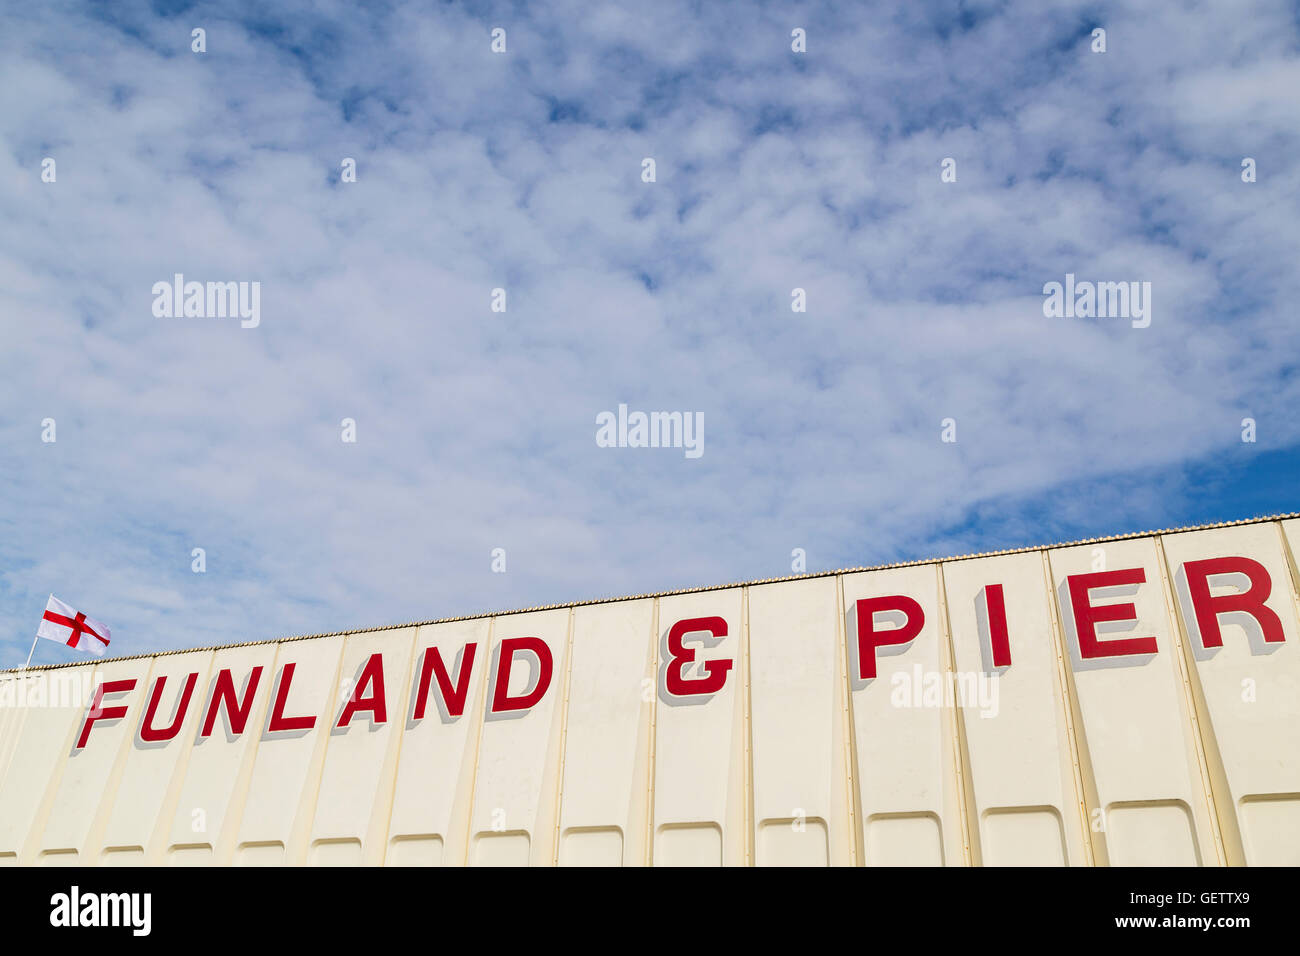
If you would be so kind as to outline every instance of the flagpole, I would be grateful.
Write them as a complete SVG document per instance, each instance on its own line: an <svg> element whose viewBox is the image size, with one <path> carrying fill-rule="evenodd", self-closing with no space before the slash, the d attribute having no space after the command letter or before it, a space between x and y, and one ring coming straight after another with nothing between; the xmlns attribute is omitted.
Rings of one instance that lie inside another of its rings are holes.
<svg viewBox="0 0 1300 956"><path fill-rule="evenodd" d="M28 657L23 669L24 671L28 669L36 646L37 641L39 638L39 633L33 640L32 646Z"/></svg>

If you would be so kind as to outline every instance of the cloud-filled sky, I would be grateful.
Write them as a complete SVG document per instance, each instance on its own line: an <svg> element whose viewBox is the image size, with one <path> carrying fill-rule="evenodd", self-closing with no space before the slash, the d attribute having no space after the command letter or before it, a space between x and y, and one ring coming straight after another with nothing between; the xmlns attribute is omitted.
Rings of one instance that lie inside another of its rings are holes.
<svg viewBox="0 0 1300 956"><path fill-rule="evenodd" d="M702 4L70 3L7 5L0 24L0 667L22 665L48 592L113 625L117 655L366 626L791 573L792 549L805 549L809 571L1026 545L1300 509L1299 279L1300 17L1293 3L1112 3ZM152 286L179 273L188 280L260 282L261 320L156 317ZM595 417L619 407L702 414L704 450L598 447ZM1151 320L1044 317L1043 285L1078 280L1151 282ZM73 657L44 641L36 663ZM192 548L205 549L206 573L192 573ZM806 290L807 312L791 311L792 289ZM206 53L191 51L193 28L206 30ZM343 158L356 160L356 182L341 182ZM1257 182L1242 182L1243 158L1256 160ZM806 53L791 51L793 29L806 30ZM956 160L956 182L941 182L943 159ZM506 289L506 312L492 311L492 289ZM1256 442L1242 442L1242 419L1255 419ZM1106 29L1106 52L1092 52L1094 28ZM342 419L356 421L356 442L342 441Z"/></svg>

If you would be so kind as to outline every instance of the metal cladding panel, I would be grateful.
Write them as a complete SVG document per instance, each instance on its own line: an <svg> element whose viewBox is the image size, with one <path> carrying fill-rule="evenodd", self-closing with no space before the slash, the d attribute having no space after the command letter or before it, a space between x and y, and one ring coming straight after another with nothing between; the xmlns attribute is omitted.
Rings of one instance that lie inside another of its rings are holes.
<svg viewBox="0 0 1300 956"><path fill-rule="evenodd" d="M562 702L571 611L562 609L498 618L494 623L487 708L480 730L472 812L469 862L474 865L545 865L554 864L555 810L558 804L560 738L562 733ZM525 709L512 702L534 697L542 687L547 688L538 702Z"/></svg>
<svg viewBox="0 0 1300 956"><path fill-rule="evenodd" d="M1071 740L1063 655L1046 588L1046 570L1040 553L947 563L943 569L955 662L954 700L961 712L972 819L978 823L974 850L984 865L1080 865L1089 859L1083 797L1077 778Z"/></svg>
<svg viewBox="0 0 1300 956"><path fill-rule="evenodd" d="M654 819L653 862L658 865L739 865L749 862L749 844L745 831L749 747L745 730L744 589L736 588L719 591L669 596L659 599L658 655L654 761ZM713 679L725 669L726 680L717 691L694 694L681 694L682 686Z"/></svg>
<svg viewBox="0 0 1300 956"><path fill-rule="evenodd" d="M955 776L955 726L948 710L927 700L926 694L942 693L942 676L947 666L947 636L939 594L938 564L846 575L843 580L856 769L866 865L962 865L967 859L961 828L958 783Z"/></svg>
<svg viewBox="0 0 1300 956"><path fill-rule="evenodd" d="M1277 522L1283 533L1284 540L1288 549L1288 556L1293 576L1293 585L1300 588L1300 573L1296 559L1300 559L1300 519L1290 519Z"/></svg>
<svg viewBox="0 0 1300 956"><path fill-rule="evenodd" d="M559 857L559 865L643 865L647 851L645 835L649 801L648 763L650 726L654 702L655 648L654 603L652 599L575 608L564 745Z"/></svg>
<svg viewBox="0 0 1300 956"><path fill-rule="evenodd" d="M343 654L340 691L328 729L325 758L315 806L309 860L313 865L380 864L384 859L388 816L401 737L400 713L388 714L388 705L399 708L408 682L416 628L399 631L356 634L346 637ZM357 780L371 781L371 786L357 787Z"/></svg>
<svg viewBox="0 0 1300 956"><path fill-rule="evenodd" d="M191 736L193 741L179 795L169 825L165 862L169 865L188 865L231 862L260 736L268 716L278 645L268 644L215 650L208 680L202 686L202 715ZM230 681L225 689L232 697L222 693L222 680Z"/></svg>
<svg viewBox="0 0 1300 956"><path fill-rule="evenodd" d="M749 669L752 728L755 861L757 865L830 865L835 850L834 863L849 863L849 802L846 765L847 705L843 684L843 650L834 577L760 586L749 589Z"/></svg>
<svg viewBox="0 0 1300 956"><path fill-rule="evenodd" d="M94 695L101 700L98 719L90 708L78 720L79 727L40 835L20 863L36 862L41 865L90 865L97 862L100 835L104 828L110 799L119 789L135 728L143 706L143 693L156 659L146 658L108 662L97 668L103 682ZM91 731L95 739L91 747Z"/></svg>
<svg viewBox="0 0 1300 956"><path fill-rule="evenodd" d="M1208 782L1184 684L1184 664L1163 569L1154 538L1072 548L1051 553L1050 562L1080 719L1075 726L1095 783L1096 801L1090 801L1095 852L1113 865L1192 865L1221 862L1216 830L1209 811ZM1098 615L1091 607L1109 607Z"/></svg>
<svg viewBox="0 0 1300 956"><path fill-rule="evenodd" d="M967 865L1300 864L1300 522L1288 518L1174 532L424 624L0 674L0 864L303 865Z"/></svg>
<svg viewBox="0 0 1300 956"><path fill-rule="evenodd" d="M147 686L137 688L144 707L139 721L133 729L118 790L103 802L112 808L99 850L103 863L133 865L157 864L161 862L161 822L172 819L172 807L178 798L185 763L193 748L171 743L187 744L196 734L200 722L201 696L213 655L213 651L158 657Z"/></svg>
<svg viewBox="0 0 1300 956"><path fill-rule="evenodd" d="M343 637L304 641L277 663L271 691L271 703L260 741L246 798L233 862L237 865L262 865L299 864L306 862L306 838L320 777L329 725L339 693Z"/></svg>
<svg viewBox="0 0 1300 956"><path fill-rule="evenodd" d="M60 780L75 741L93 685L94 666L85 665L59 672L38 672L14 677L6 681L0 691L6 695L5 709L10 712L13 738L8 745L9 758L0 781L0 864L13 865L24 859L24 848L39 836L40 822Z"/></svg>
<svg viewBox="0 0 1300 956"><path fill-rule="evenodd" d="M423 626L417 630L415 674L404 716L404 729L389 826L387 862L391 865L459 865L465 861L477 742L487 704L486 692L491 618ZM422 675L428 665L429 681L421 698ZM439 665L446 690L439 681Z"/></svg>
<svg viewBox="0 0 1300 956"><path fill-rule="evenodd" d="M1192 685L1204 735L1229 864L1300 865L1300 759L1280 760L1278 754L1300 755L1300 646L1294 614L1294 594L1282 537L1275 526L1257 525L1164 537L1163 545L1172 575L1193 677ZM1252 614L1237 606L1236 595L1245 595ZM1266 572L1260 577L1255 564Z"/></svg>
<svg viewBox="0 0 1300 956"><path fill-rule="evenodd" d="M21 688L23 694L27 685L38 683L45 679L43 675L39 673L23 680L13 680L0 682L0 693L6 693L12 699L3 701L0 705L0 786L2 786L10 760L21 736L22 728L27 709L19 706L18 696Z"/></svg>

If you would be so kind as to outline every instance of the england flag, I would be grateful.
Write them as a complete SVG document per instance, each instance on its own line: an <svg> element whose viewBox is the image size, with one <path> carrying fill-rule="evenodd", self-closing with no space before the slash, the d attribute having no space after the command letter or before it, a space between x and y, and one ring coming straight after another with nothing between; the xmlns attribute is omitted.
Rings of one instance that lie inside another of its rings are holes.
<svg viewBox="0 0 1300 956"><path fill-rule="evenodd" d="M75 649L85 651L97 656L104 656L112 634L106 624L90 618L50 594L36 637L59 642Z"/></svg>

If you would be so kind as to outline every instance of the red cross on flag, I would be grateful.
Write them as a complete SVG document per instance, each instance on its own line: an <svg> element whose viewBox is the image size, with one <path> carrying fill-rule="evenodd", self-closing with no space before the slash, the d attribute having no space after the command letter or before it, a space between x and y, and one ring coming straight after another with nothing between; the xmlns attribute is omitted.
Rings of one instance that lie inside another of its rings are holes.
<svg viewBox="0 0 1300 956"><path fill-rule="evenodd" d="M57 641L75 649L86 651L97 656L105 654L111 636L109 628L103 623L89 618L50 594L36 637Z"/></svg>

